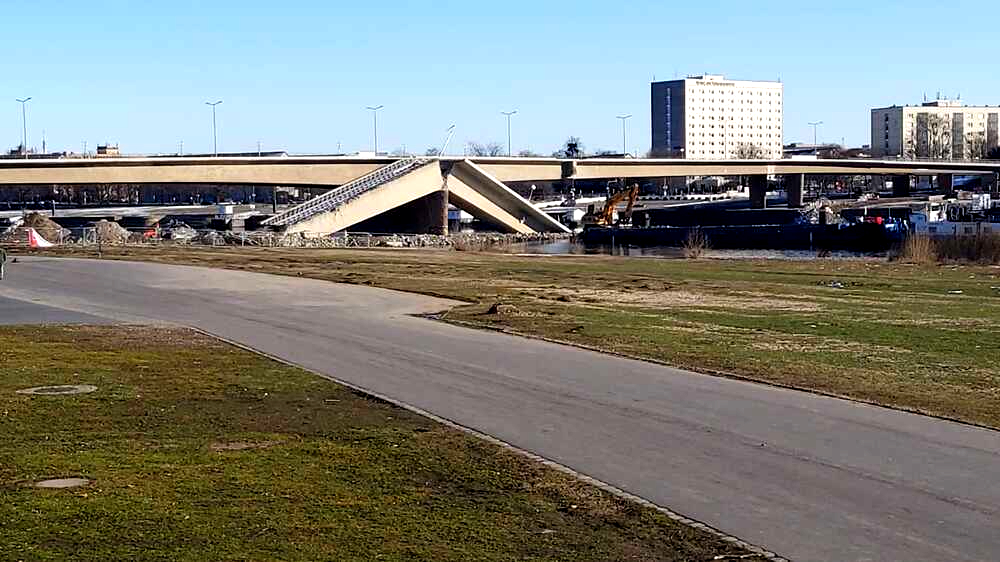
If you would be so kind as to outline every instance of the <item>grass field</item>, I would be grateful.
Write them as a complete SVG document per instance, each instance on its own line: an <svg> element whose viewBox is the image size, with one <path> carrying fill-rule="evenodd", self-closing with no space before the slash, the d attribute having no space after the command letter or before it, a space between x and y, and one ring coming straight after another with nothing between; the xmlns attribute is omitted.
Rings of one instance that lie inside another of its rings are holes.
<svg viewBox="0 0 1000 562"><path fill-rule="evenodd" d="M568 342L701 371L718 372L860 399L1000 428L1000 270L997 266L911 265L881 261L756 261L635 259L604 257L532 257L464 252L318 250L172 247L108 249L105 257L232 268L371 285L460 299L470 303L447 313L446 320ZM507 305L497 314L486 313L497 302Z"/></svg>
<svg viewBox="0 0 1000 562"><path fill-rule="evenodd" d="M0 327L0 560L212 560L711 560L714 556L746 553L715 537L674 522L662 514L615 497L527 459L395 407L367 399L322 378L185 330L131 327ZM14 393L28 386L91 383L98 391L78 396L27 396ZM54 477L85 477L94 481L86 487L60 490L37 489L31 483Z"/></svg>

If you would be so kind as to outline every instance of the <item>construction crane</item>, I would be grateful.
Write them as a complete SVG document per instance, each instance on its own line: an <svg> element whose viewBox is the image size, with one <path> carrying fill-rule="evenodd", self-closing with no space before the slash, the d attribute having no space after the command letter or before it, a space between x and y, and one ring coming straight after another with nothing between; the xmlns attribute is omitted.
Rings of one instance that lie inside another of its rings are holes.
<svg viewBox="0 0 1000 562"><path fill-rule="evenodd" d="M592 204L583 218L582 221L585 227L590 226L609 226L615 223L615 213L617 208L622 202L627 200L627 205L625 211L618 216L620 222L629 222L639 193L639 184L632 184L631 186L619 190L613 193L609 194L603 207L597 212Z"/></svg>

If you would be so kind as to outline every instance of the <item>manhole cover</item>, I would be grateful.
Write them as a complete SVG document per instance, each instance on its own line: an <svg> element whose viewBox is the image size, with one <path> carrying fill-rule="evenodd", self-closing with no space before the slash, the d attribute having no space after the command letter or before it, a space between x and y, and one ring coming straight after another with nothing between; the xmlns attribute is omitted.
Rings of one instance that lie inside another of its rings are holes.
<svg viewBox="0 0 1000 562"><path fill-rule="evenodd" d="M54 479L44 480L36 483L34 487L43 488L52 488L56 489L77 487L86 485L90 483L90 480L82 478L63 478L61 479Z"/></svg>
<svg viewBox="0 0 1000 562"><path fill-rule="evenodd" d="M55 386L47 386L24 389L16 391L18 394L39 395L69 395L90 393L96 391L98 387L91 385L57 385Z"/></svg>

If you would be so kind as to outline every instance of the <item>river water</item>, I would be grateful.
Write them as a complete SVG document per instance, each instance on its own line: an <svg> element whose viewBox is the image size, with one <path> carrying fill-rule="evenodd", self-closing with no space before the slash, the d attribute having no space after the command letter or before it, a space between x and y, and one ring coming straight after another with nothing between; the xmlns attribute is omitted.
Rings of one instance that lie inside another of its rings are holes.
<svg viewBox="0 0 1000 562"><path fill-rule="evenodd" d="M510 248L513 253L533 255L607 255L649 258L685 258L683 249L678 247L662 246L643 247L618 245L613 247L605 245L595 246L588 246L576 241L566 239L551 242L537 243L528 243ZM887 258L886 252L866 253L843 251L834 251L826 252L821 256L817 251L801 250L718 249L706 249L701 257L711 259L765 259L788 260L839 259L851 260Z"/></svg>

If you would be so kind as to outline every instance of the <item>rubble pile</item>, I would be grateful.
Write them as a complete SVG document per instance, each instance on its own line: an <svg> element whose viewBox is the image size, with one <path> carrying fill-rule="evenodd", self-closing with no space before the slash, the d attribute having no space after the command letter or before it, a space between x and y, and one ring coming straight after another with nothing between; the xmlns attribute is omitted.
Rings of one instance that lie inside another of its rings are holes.
<svg viewBox="0 0 1000 562"><path fill-rule="evenodd" d="M515 245L531 242L548 242L568 238L567 234L540 233L534 234L471 233L460 233L451 235L403 234L372 237L371 246L380 247L396 247L417 248L426 247L449 248L461 251L503 250Z"/></svg>
<svg viewBox="0 0 1000 562"><path fill-rule="evenodd" d="M185 223L178 221L170 221L165 224L161 224L160 232L163 239L178 242L190 242L198 237L198 231L191 227Z"/></svg>
<svg viewBox="0 0 1000 562"><path fill-rule="evenodd" d="M32 228L47 241L55 243L59 243L66 239L71 235L70 231L63 228L57 223L40 213L27 213L19 227L28 228Z"/></svg>
<svg viewBox="0 0 1000 562"><path fill-rule="evenodd" d="M110 222L106 220L102 220L94 223L95 239L102 244L113 244L122 245L129 241L130 234L128 230L122 227L117 222Z"/></svg>

